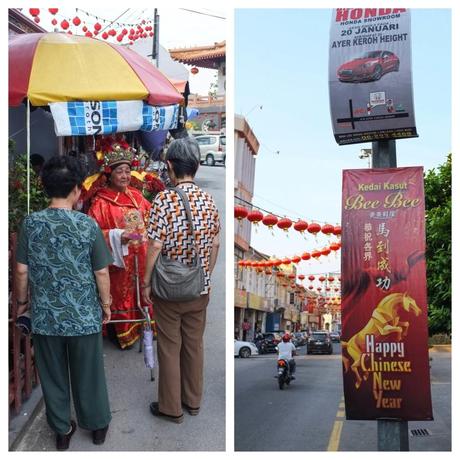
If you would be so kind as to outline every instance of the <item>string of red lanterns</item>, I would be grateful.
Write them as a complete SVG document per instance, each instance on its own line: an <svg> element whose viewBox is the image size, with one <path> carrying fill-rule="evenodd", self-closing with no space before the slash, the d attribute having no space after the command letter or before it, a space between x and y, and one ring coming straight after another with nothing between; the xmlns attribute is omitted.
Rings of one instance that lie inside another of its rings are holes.
<svg viewBox="0 0 460 460"><path fill-rule="evenodd" d="M329 237L333 235L339 237L341 236L341 226L337 225L335 226L327 223L321 226L318 222L313 222L309 223L301 218L294 223L289 217L279 217L272 213L264 215L259 208L255 207L250 210L244 206L238 205L234 207L234 217L240 221L246 218L251 224L259 225L260 222L267 227L272 230L275 226L286 232L292 227L298 232L303 235L306 231L316 237L320 232Z"/></svg>
<svg viewBox="0 0 460 460"><path fill-rule="evenodd" d="M104 41L113 38L119 43L128 41L132 45L136 40L149 37L153 37L153 20L142 20L138 23L124 23L117 21L115 22L101 18L97 16L80 9L76 8L77 15L72 18L63 18L59 24L55 16L59 12L59 8L48 8L48 13L53 16L51 23L55 28L69 34L78 33L87 37L94 37L98 36L103 27L101 22L111 28L109 30L102 32L101 37ZM85 24L78 15L79 11L87 16L97 20L91 27ZM29 13L37 24L40 22L40 8L29 8ZM71 24L76 30L70 30ZM129 31L127 27L130 27Z"/></svg>

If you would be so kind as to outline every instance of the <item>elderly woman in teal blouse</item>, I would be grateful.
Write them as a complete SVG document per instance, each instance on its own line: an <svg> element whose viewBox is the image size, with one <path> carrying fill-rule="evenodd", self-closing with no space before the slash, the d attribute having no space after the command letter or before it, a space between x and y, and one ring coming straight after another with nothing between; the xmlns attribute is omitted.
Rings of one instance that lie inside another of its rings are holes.
<svg viewBox="0 0 460 460"><path fill-rule="evenodd" d="M76 429L76 423L70 418L70 388L72 392L78 425L84 429L92 431L93 442L100 445L104 442L111 418L102 353L102 323L110 320L110 281L107 267L113 260L100 229L93 219L72 209L79 199L84 175L78 161L70 157L54 157L45 164L42 171L43 186L51 201L48 208L31 214L24 219L18 242L16 276L18 316L29 310L28 292L30 287L30 309L35 357L43 391L48 424L56 432L56 450L68 450L71 437Z"/></svg>

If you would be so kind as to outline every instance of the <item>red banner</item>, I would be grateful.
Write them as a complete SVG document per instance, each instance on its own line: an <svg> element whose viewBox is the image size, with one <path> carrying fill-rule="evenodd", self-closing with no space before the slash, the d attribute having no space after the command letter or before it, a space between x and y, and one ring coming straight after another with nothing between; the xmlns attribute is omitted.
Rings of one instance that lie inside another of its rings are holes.
<svg viewBox="0 0 460 460"><path fill-rule="evenodd" d="M347 419L368 420L391 418L406 420L432 420L428 348L425 246L425 220L423 167L353 170L343 170L342 217L342 352L344 389Z"/></svg>

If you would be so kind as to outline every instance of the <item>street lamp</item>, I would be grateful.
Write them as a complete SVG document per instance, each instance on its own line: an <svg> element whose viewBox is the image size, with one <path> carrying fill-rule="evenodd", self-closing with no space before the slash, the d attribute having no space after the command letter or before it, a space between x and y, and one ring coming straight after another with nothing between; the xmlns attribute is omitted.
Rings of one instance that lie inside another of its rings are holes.
<svg viewBox="0 0 460 460"><path fill-rule="evenodd" d="M360 152L361 152L359 156L360 159L368 159L368 168L371 168L371 165L372 151L373 153L372 149L361 149Z"/></svg>

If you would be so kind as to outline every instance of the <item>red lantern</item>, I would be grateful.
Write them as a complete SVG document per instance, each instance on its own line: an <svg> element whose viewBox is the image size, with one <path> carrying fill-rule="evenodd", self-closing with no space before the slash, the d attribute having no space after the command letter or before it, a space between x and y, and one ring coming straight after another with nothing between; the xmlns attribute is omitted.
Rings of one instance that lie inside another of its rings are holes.
<svg viewBox="0 0 460 460"><path fill-rule="evenodd" d="M197 74L199 71L200 70L196 67L192 67L190 71L193 75Z"/></svg>
<svg viewBox="0 0 460 460"><path fill-rule="evenodd" d="M324 282L326 279L326 277L322 275L318 278L320 282Z"/></svg>
<svg viewBox="0 0 460 460"><path fill-rule="evenodd" d="M331 250L332 249L326 248L324 248L320 251L322 255L327 256L330 254Z"/></svg>
<svg viewBox="0 0 460 460"><path fill-rule="evenodd" d="M330 293L331 289L330 287L326 287L325 289L328 293L329 291Z"/></svg>
<svg viewBox="0 0 460 460"><path fill-rule="evenodd" d="M334 232L334 227L330 224L326 224L322 226L321 231L323 233L327 235L329 235Z"/></svg>
<svg viewBox="0 0 460 460"><path fill-rule="evenodd" d="M153 37L154 35L153 31L152 33L151 31L149 34L150 37Z"/></svg>
<svg viewBox="0 0 460 460"><path fill-rule="evenodd" d="M243 267L245 265L245 261L243 260L242 260L238 262L238 266Z"/></svg>
<svg viewBox="0 0 460 460"><path fill-rule="evenodd" d="M332 233L337 236L340 236L341 234L341 226L335 226Z"/></svg>
<svg viewBox="0 0 460 460"><path fill-rule="evenodd" d="M278 259L276 259L272 261L273 266L280 266L282 263L282 261Z"/></svg>
<svg viewBox="0 0 460 460"><path fill-rule="evenodd" d="M55 26L57 25L57 21L54 17L51 22L52 25Z"/></svg>
<svg viewBox="0 0 460 460"><path fill-rule="evenodd" d="M339 244L335 243L331 243L329 247L332 251L336 251L339 250L340 246Z"/></svg>
<svg viewBox="0 0 460 460"><path fill-rule="evenodd" d="M85 36L91 38L93 35L91 31L87 31L85 34Z"/></svg>
<svg viewBox="0 0 460 460"><path fill-rule="evenodd" d="M321 287L318 287L317 290L318 291L320 292L322 289Z"/></svg>
<svg viewBox="0 0 460 460"><path fill-rule="evenodd" d="M69 25L68 21L64 19L60 24L61 28L65 30L68 29Z"/></svg>
<svg viewBox="0 0 460 460"><path fill-rule="evenodd" d="M113 37L116 35L116 31L114 29L110 29L108 32L109 35Z"/></svg>
<svg viewBox="0 0 460 460"><path fill-rule="evenodd" d="M292 221L288 218L283 218L278 221L277 226L281 229L287 232L287 231L292 225Z"/></svg>
<svg viewBox="0 0 460 460"><path fill-rule="evenodd" d="M72 21L75 26L79 26L81 23L81 21L79 17L77 16L75 17L74 17Z"/></svg>
<svg viewBox="0 0 460 460"><path fill-rule="evenodd" d="M94 25L94 29L99 32L100 31L102 27L100 23L96 22Z"/></svg>
<svg viewBox="0 0 460 460"><path fill-rule="evenodd" d="M301 259L306 261L310 259L311 257L310 253L306 252L302 254Z"/></svg>
<svg viewBox="0 0 460 460"><path fill-rule="evenodd" d="M278 221L278 218L275 216L271 214L268 214L262 219L262 223L272 229L274 225L276 225Z"/></svg>
<svg viewBox="0 0 460 460"><path fill-rule="evenodd" d="M294 225L294 229L297 231L298 231L303 234L304 231L308 229L308 223L305 221L299 219Z"/></svg>
<svg viewBox="0 0 460 460"><path fill-rule="evenodd" d="M302 259L298 256L294 256L292 259L292 262L296 264L298 264L301 260Z"/></svg>
<svg viewBox="0 0 460 460"><path fill-rule="evenodd" d="M302 281L305 279L305 275L301 274L297 277Z"/></svg>
<svg viewBox="0 0 460 460"><path fill-rule="evenodd" d="M117 41L120 42L123 40L124 36L121 34L120 33L117 37Z"/></svg>
<svg viewBox="0 0 460 460"><path fill-rule="evenodd" d="M30 8L29 11L30 15L34 17L38 16L40 13L40 9L36 8Z"/></svg>
<svg viewBox="0 0 460 460"><path fill-rule="evenodd" d="M125 28L123 28L121 33L123 34L121 35L127 35L128 34L128 30Z"/></svg>
<svg viewBox="0 0 460 460"><path fill-rule="evenodd" d="M314 250L313 252L312 250L311 256L316 259L318 259L321 255L321 254L318 250Z"/></svg>
<svg viewBox="0 0 460 460"><path fill-rule="evenodd" d="M40 18L37 16L35 17L34 18L34 22L38 24L40 22Z"/></svg>
<svg viewBox="0 0 460 460"><path fill-rule="evenodd" d="M271 275L272 273L272 271L268 269L265 271L266 276L267 275Z"/></svg>
<svg viewBox="0 0 460 460"><path fill-rule="evenodd" d="M285 259L282 259L282 264L287 265L291 264L291 259L287 258L283 258Z"/></svg>
<svg viewBox="0 0 460 460"><path fill-rule="evenodd" d="M326 279L328 279L328 281L332 283L334 281L334 277L332 276L330 276Z"/></svg>
<svg viewBox="0 0 460 460"><path fill-rule="evenodd" d="M132 27L130 30L130 35L134 36L135 35L135 31Z"/></svg>
<svg viewBox="0 0 460 460"><path fill-rule="evenodd" d="M262 220L264 216L263 216L262 212L261 212L257 210L252 210L254 211L249 212L247 216L247 220L248 220L252 223L257 224Z"/></svg>
<svg viewBox="0 0 460 460"><path fill-rule="evenodd" d="M50 14L54 15L58 13L57 12L60 10L57 8L49 8L48 10Z"/></svg>
<svg viewBox="0 0 460 460"><path fill-rule="evenodd" d="M83 33L84 32L87 32L88 30L87 26L85 24L82 28Z"/></svg>
<svg viewBox="0 0 460 460"><path fill-rule="evenodd" d="M312 223L308 225L308 227L307 231L310 233L315 235L315 237L320 230L321 230L321 226L317 223Z"/></svg>
<svg viewBox="0 0 460 460"><path fill-rule="evenodd" d="M337 288L334 288L334 291L337 292L339 291L339 288L335 287Z"/></svg>
<svg viewBox="0 0 460 460"><path fill-rule="evenodd" d="M315 276L313 275L311 275L307 278L311 281L314 281L315 280Z"/></svg>
<svg viewBox="0 0 460 460"><path fill-rule="evenodd" d="M108 34L107 32L103 32L102 35L101 35L104 40L106 40L108 38Z"/></svg>
<svg viewBox="0 0 460 460"><path fill-rule="evenodd" d="M288 277L290 279L295 279L296 277L296 275L294 274L289 274Z"/></svg>
<svg viewBox="0 0 460 460"><path fill-rule="evenodd" d="M279 278L281 278L285 276L284 273L281 272L277 272L276 276Z"/></svg>
<svg viewBox="0 0 460 460"><path fill-rule="evenodd" d="M234 217L238 219L240 221L248 216L248 210L245 208L241 206L235 206L234 211Z"/></svg>

